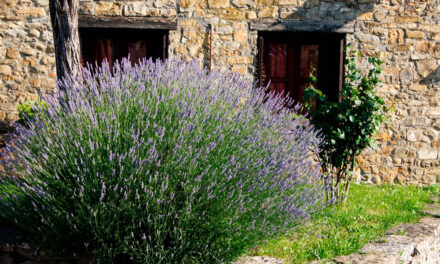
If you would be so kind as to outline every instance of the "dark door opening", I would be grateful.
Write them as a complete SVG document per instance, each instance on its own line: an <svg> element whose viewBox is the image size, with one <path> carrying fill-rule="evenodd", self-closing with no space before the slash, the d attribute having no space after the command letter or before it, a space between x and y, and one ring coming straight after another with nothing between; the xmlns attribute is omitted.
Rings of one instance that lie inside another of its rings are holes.
<svg viewBox="0 0 440 264"><path fill-rule="evenodd" d="M86 63L101 65L102 61L106 58L111 68L116 60L120 60L125 57L130 56L130 62L135 63L144 58L160 59L165 60L168 56L167 52L168 48L168 30L137 29L109 28L79 28L81 43L81 60L84 67Z"/></svg>

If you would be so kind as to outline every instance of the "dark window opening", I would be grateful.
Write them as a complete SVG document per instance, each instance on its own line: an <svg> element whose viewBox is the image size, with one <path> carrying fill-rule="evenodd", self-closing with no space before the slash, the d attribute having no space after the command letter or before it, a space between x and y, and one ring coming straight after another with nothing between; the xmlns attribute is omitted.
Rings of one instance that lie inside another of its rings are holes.
<svg viewBox="0 0 440 264"><path fill-rule="evenodd" d="M260 32L259 37L259 80L261 85L265 86L270 82L269 91L277 93L289 94L296 102L303 102L303 94L305 89L311 84L322 91L333 101L338 101L340 91L342 87L343 79L344 41L346 35L335 33L310 33L276 32ZM313 84L310 79L311 74L317 78L317 83Z"/></svg>
<svg viewBox="0 0 440 264"><path fill-rule="evenodd" d="M81 61L84 67L87 62L93 65L97 62L99 66L105 58L112 68L115 61L120 60L125 57L130 56L130 62L135 63L144 58L152 58L153 60L160 59L164 60L167 58L168 40L168 30L135 29L115 28L80 28L79 32L81 41Z"/></svg>

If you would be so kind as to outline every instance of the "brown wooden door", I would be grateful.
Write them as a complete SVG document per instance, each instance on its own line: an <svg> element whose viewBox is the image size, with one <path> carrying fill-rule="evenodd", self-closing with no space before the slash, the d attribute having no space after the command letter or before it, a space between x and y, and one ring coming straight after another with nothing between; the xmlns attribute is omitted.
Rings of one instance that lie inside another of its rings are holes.
<svg viewBox="0 0 440 264"><path fill-rule="evenodd" d="M259 71L260 75L259 79L261 84L265 86L269 84L268 91L279 94L288 95L297 102L303 102L303 97L304 91L309 85L313 85L327 94L331 99L338 98L338 93L340 89L343 71L340 67L343 59L340 47L343 45L343 35L327 35L296 33L297 34L281 33L264 33L260 34L259 47L260 56ZM311 75L317 77L318 83L314 85L311 81Z"/></svg>

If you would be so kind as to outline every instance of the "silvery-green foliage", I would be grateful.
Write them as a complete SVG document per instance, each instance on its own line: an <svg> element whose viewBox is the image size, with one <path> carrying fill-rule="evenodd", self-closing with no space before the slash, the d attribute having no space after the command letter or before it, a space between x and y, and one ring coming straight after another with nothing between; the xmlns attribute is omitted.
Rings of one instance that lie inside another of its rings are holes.
<svg viewBox="0 0 440 264"><path fill-rule="evenodd" d="M242 76L228 72L207 71L196 63L144 61L134 66L124 60L111 71L107 65L95 71L85 68L82 79L68 80L58 84L63 87L56 96L45 98L48 107L25 127L17 127L17 135L5 150L14 154L7 165L12 168L17 176L8 180L20 191L6 196L1 214L17 223L36 246L55 254L92 254L97 263L229 263L264 240L282 234L307 218L319 208L322 195L320 165L313 162L311 155L317 152L321 141L307 119L286 106L282 98L269 96Z"/></svg>

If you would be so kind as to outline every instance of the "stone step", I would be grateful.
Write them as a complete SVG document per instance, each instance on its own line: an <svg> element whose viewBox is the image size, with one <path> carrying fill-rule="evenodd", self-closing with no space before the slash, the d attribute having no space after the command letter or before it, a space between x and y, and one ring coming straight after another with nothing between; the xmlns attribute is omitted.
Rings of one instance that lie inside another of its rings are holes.
<svg viewBox="0 0 440 264"><path fill-rule="evenodd" d="M430 197L430 200L435 203L440 203L440 197L438 196L432 196L434 197Z"/></svg>
<svg viewBox="0 0 440 264"><path fill-rule="evenodd" d="M254 256L250 257L245 257L237 261L235 264L283 264L285 263L284 260L277 259L268 257L260 256Z"/></svg>
<svg viewBox="0 0 440 264"><path fill-rule="evenodd" d="M440 203L436 203L432 204L426 204L423 210L421 210L421 212L429 215L435 217L439 217L440 219Z"/></svg>
<svg viewBox="0 0 440 264"><path fill-rule="evenodd" d="M402 224L389 230L386 236L380 239L375 240L367 244L357 252L346 256L340 256L330 260L315 261L310 264L324 264L328 263L333 264L397 264L401 263L422 264L433 264L440 263L440 218L429 217L425 217L415 224ZM431 212L440 212L440 208L429 205L427 210Z"/></svg>

